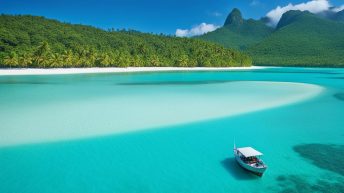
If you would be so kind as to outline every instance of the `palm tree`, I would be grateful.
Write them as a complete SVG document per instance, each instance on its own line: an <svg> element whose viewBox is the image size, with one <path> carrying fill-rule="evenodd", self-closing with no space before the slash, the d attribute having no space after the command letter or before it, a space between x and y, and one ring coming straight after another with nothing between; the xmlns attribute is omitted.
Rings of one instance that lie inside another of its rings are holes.
<svg viewBox="0 0 344 193"><path fill-rule="evenodd" d="M92 50L90 50L88 54L88 58L90 66L91 67L96 64L97 57L97 53L96 53Z"/></svg>
<svg viewBox="0 0 344 193"><path fill-rule="evenodd" d="M85 67L89 67L92 66L91 61L89 58L89 56L87 56L88 54L87 55L82 57L82 62Z"/></svg>
<svg viewBox="0 0 344 193"><path fill-rule="evenodd" d="M89 63L87 59L88 50L86 49L79 48L79 50L77 54L79 56L74 60L76 60L76 64L79 66L85 66L83 67L90 65L87 63Z"/></svg>
<svg viewBox="0 0 344 193"><path fill-rule="evenodd" d="M62 62L62 58L60 54L56 53L54 55L53 53L50 57L49 61L49 65L52 67L58 67L60 66Z"/></svg>
<svg viewBox="0 0 344 193"><path fill-rule="evenodd" d="M134 55L131 59L131 66L138 67L139 67L143 66L144 63L143 58L138 55Z"/></svg>
<svg viewBox="0 0 344 193"><path fill-rule="evenodd" d="M33 61L33 65L34 63L36 67L41 67L42 62L43 64L44 58L42 57L37 56L35 57L34 57Z"/></svg>
<svg viewBox="0 0 344 193"><path fill-rule="evenodd" d="M45 65L48 64L48 60L47 56L50 51L50 48L47 42L45 41L40 44L42 45L39 45L34 53L34 63L38 65L39 67L42 64L45 69Z"/></svg>
<svg viewBox="0 0 344 193"><path fill-rule="evenodd" d="M23 66L24 67L30 66L32 64L32 60L33 60L31 55L27 53L25 53L19 57L19 64Z"/></svg>
<svg viewBox="0 0 344 193"><path fill-rule="evenodd" d="M100 58L100 64L102 67L106 67L110 65L111 61L111 60L108 54L106 53L104 54L102 54Z"/></svg>
<svg viewBox="0 0 344 193"><path fill-rule="evenodd" d="M10 54L4 57L4 64L10 66L8 67L12 68L12 66L18 65L18 57L16 53L15 52L11 52Z"/></svg>
<svg viewBox="0 0 344 193"><path fill-rule="evenodd" d="M154 56L153 54L150 58L150 64L155 67L159 66L161 64L160 60L158 56L154 54Z"/></svg>
<svg viewBox="0 0 344 193"><path fill-rule="evenodd" d="M78 54L74 55L74 60L73 58L74 64L76 67L80 67L84 66L84 57L81 55Z"/></svg>
<svg viewBox="0 0 344 193"><path fill-rule="evenodd" d="M48 42L45 41L41 43L42 44L38 46L34 54L36 56L40 56L44 55L51 50L50 49Z"/></svg>
<svg viewBox="0 0 344 193"><path fill-rule="evenodd" d="M187 55L183 54L182 54L177 62L179 67L187 67L188 65L189 59Z"/></svg>
<svg viewBox="0 0 344 193"><path fill-rule="evenodd" d="M74 59L73 54L74 53L70 50L66 50L68 51L64 51L63 55L62 59L63 57L63 63L64 67L68 67L72 65L73 63L73 57Z"/></svg>
<svg viewBox="0 0 344 193"><path fill-rule="evenodd" d="M82 61L81 61L84 67L92 67L92 66L94 63L96 59L96 58L92 49L88 49L88 48L84 50L80 56L80 57Z"/></svg>
<svg viewBox="0 0 344 193"><path fill-rule="evenodd" d="M130 54L126 52L121 53L119 54L117 59L118 67L128 67L130 63Z"/></svg>

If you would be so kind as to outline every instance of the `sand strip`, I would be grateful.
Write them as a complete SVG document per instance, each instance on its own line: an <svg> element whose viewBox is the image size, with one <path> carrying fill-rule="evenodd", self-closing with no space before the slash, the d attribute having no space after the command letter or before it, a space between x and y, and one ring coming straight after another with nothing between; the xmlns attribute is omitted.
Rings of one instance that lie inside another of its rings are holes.
<svg viewBox="0 0 344 193"><path fill-rule="evenodd" d="M251 67L225 67L221 68L209 67L139 67L117 68L113 67L107 68L53 68L49 69L35 68L28 68L8 69L10 68L4 69L0 69L0 76L3 75L47 75L70 74L74 74L97 73L112 73L135 72L153 72L158 71L156 72L169 71L229 71L244 70L248 70L263 69L268 67L253 66Z"/></svg>

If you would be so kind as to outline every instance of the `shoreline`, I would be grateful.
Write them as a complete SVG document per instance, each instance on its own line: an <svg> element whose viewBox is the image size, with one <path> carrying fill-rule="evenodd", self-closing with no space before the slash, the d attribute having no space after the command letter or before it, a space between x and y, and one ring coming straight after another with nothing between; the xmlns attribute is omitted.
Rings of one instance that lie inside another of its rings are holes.
<svg viewBox="0 0 344 193"><path fill-rule="evenodd" d="M8 69L10 68L4 69L0 69L0 76L24 75L43 75L76 74L80 74L103 73L114 73L137 72L157 72L180 71L233 71L248 70L252 70L269 68L271 67L255 66L249 67L135 67L119 68L115 67L103 68L52 68L48 69L38 68L28 68Z"/></svg>

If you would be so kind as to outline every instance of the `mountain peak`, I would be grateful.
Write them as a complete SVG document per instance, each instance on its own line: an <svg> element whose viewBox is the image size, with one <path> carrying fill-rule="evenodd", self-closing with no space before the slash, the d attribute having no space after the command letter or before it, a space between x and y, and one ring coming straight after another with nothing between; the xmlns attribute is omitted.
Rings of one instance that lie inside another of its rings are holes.
<svg viewBox="0 0 344 193"><path fill-rule="evenodd" d="M276 29L278 29L290 24L300 19L305 17L314 16L313 14L308 11L292 10L290 10L283 14L278 24L277 25Z"/></svg>
<svg viewBox="0 0 344 193"><path fill-rule="evenodd" d="M344 10L341 11L336 13L334 20L335 19L337 21L343 21L344 23Z"/></svg>
<svg viewBox="0 0 344 193"><path fill-rule="evenodd" d="M243 20L242 15L239 9L235 8L234 8L228 16L224 24L224 26L231 25L238 26L242 25L244 21Z"/></svg>

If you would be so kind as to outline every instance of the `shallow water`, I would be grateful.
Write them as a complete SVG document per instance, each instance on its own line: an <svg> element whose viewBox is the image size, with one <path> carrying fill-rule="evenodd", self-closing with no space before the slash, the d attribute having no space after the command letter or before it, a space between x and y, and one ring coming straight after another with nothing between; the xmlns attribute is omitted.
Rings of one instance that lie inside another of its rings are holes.
<svg viewBox="0 0 344 193"><path fill-rule="evenodd" d="M335 163L341 158L331 159L334 155L343 153L344 129L344 102L342 98L344 91L344 70L338 69L319 69L269 68L268 69L230 72L182 72L64 75L48 76L26 76L0 77L0 176L0 192L192 192L326 192L343 192L343 166ZM232 149L234 137L238 146L253 146L265 154L263 158L269 167L263 178L259 178L244 171L235 163L232 154ZM127 134L124 130L132 131Z"/></svg>

